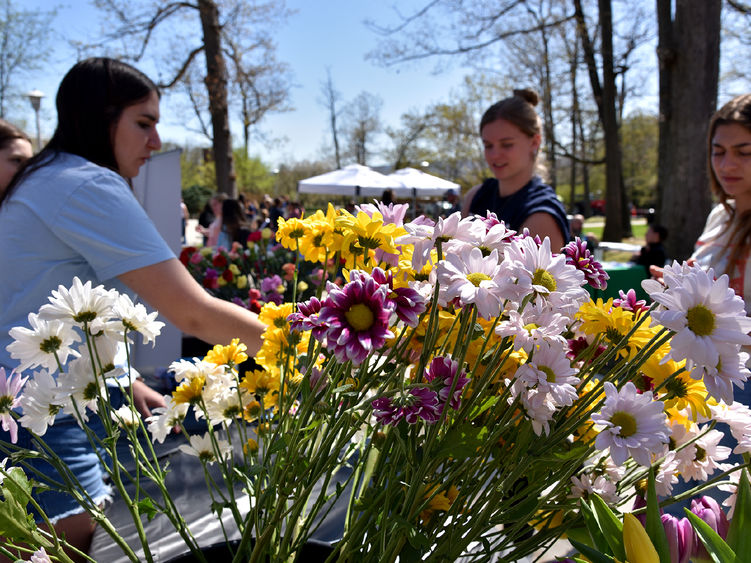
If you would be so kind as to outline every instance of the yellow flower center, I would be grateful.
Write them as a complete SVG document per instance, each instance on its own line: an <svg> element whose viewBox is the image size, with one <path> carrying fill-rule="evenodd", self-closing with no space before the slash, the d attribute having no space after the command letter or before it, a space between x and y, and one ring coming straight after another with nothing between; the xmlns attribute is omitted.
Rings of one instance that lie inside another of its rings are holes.
<svg viewBox="0 0 751 563"><path fill-rule="evenodd" d="M352 328L358 331L362 331L370 329L374 322L374 315L371 309L367 305L360 303L354 305L345 313L345 317Z"/></svg>
<svg viewBox="0 0 751 563"><path fill-rule="evenodd" d="M637 425L636 420L632 414L626 412L616 411L610 419L611 423L621 428L619 435L624 438L631 436L637 432Z"/></svg>
<svg viewBox="0 0 751 563"><path fill-rule="evenodd" d="M492 278L487 275L483 273L475 272L477 273L472 273L467 276L467 280L471 282L474 286L479 287L482 281L492 280Z"/></svg>
<svg viewBox="0 0 751 563"><path fill-rule="evenodd" d="M551 292L556 290L557 286L555 279L548 271L540 268L535 271L532 278L532 283L535 285L541 286Z"/></svg>
<svg viewBox="0 0 751 563"><path fill-rule="evenodd" d="M530 323L522 327L530 333L532 332L532 330L540 328L538 327L540 326L534 323Z"/></svg>
<svg viewBox="0 0 751 563"><path fill-rule="evenodd" d="M538 366L538 369L543 372L546 376L548 382L553 383L557 382L556 381L556 376L554 371L550 368L546 366Z"/></svg>
<svg viewBox="0 0 751 563"><path fill-rule="evenodd" d="M703 305L697 305L687 310L687 320L688 328L698 336L706 336L713 333L715 326L715 316L713 312Z"/></svg>

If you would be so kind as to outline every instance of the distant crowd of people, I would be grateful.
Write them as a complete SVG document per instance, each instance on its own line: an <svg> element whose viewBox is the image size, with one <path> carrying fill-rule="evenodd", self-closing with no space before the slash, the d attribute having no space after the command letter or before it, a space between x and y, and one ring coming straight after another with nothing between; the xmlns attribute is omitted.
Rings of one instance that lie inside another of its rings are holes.
<svg viewBox="0 0 751 563"><path fill-rule="evenodd" d="M196 228L203 237L203 244L206 246L231 248L233 241L245 245L251 232L268 228L272 231L277 231L279 219L299 218L303 216L304 209L298 201L291 201L285 196L280 196L272 199L269 195L265 195L260 201L249 200L241 193L237 199L230 198L225 194L218 193L213 195L205 205L198 217L198 224Z"/></svg>

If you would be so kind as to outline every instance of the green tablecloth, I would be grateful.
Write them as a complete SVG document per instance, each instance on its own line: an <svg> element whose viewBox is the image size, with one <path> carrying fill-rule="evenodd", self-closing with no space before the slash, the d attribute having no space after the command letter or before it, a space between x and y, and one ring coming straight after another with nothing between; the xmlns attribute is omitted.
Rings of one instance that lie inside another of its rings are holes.
<svg viewBox="0 0 751 563"><path fill-rule="evenodd" d="M593 298L601 298L605 300L609 298L619 298L619 290L626 292L630 289L634 289L638 299L643 299L649 301L648 296L641 287L641 282L648 277L645 268L641 265L625 262L603 262L602 264L605 270L609 275L608 285L605 290L595 290L587 285L587 288Z"/></svg>

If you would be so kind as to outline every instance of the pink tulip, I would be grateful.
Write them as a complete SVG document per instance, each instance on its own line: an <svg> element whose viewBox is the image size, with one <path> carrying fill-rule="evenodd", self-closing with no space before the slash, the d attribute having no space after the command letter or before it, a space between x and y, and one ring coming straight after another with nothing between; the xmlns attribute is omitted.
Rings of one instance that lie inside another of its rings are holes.
<svg viewBox="0 0 751 563"><path fill-rule="evenodd" d="M687 518L683 518L679 519L669 514L663 514L661 518L665 531L670 549L671 563L688 563L690 557L694 546L694 532Z"/></svg>

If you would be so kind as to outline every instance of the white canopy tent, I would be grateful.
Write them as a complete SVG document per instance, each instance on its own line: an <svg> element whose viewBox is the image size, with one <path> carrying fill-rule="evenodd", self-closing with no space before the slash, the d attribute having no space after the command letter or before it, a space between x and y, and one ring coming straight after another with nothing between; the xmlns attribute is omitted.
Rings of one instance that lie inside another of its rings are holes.
<svg viewBox="0 0 751 563"><path fill-rule="evenodd" d="M404 185L395 179L377 172L366 166L353 164L337 170L302 180L298 184L298 193L310 193L349 196L380 197L385 189L391 189L396 194L398 189L404 189Z"/></svg>
<svg viewBox="0 0 751 563"><path fill-rule="evenodd" d="M402 168L387 176L401 182L404 187L394 191L394 195L398 197L420 197L443 196L448 190L453 189L458 193L460 186L458 184L424 172L414 168Z"/></svg>

